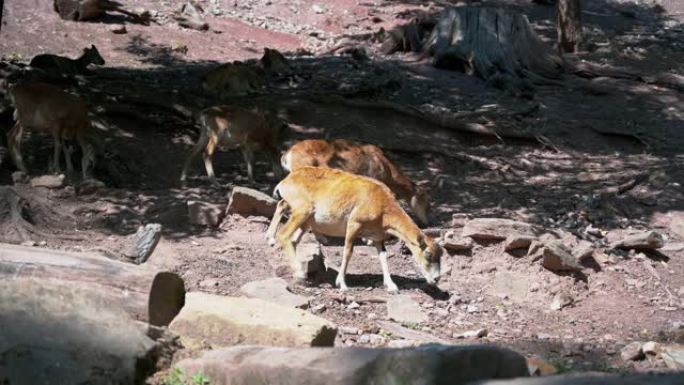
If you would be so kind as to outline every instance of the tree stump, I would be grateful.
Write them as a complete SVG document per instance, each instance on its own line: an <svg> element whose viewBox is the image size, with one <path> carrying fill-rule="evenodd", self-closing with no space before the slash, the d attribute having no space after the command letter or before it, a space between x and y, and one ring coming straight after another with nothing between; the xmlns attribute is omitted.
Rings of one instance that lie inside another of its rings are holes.
<svg viewBox="0 0 684 385"><path fill-rule="evenodd" d="M558 48L560 53L572 53L577 51L582 36L581 17L581 11L580 0L559 0L558 4L557 21Z"/></svg>
<svg viewBox="0 0 684 385"><path fill-rule="evenodd" d="M524 77L534 81L541 78L554 79L562 75L563 63L561 57L534 32L526 16L514 10L499 7L483 6L463 6L444 9L424 48L435 58L433 63L436 67L457 70L486 79L503 75L518 79Z"/></svg>

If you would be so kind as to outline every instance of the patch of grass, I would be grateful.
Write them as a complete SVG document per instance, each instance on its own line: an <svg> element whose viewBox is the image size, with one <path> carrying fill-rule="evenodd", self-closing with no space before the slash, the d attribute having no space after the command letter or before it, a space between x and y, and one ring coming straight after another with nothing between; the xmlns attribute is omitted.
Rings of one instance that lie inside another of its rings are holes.
<svg viewBox="0 0 684 385"><path fill-rule="evenodd" d="M549 362L556 368L557 372L557 374L562 374L571 372L573 369L566 361L559 359L557 360L553 360Z"/></svg>
<svg viewBox="0 0 684 385"><path fill-rule="evenodd" d="M188 382L185 380L186 376L181 368L176 367L166 375L166 376L162 381L162 385L210 385L210 380L200 372L197 373L191 377L191 382Z"/></svg>
<svg viewBox="0 0 684 385"><path fill-rule="evenodd" d="M379 335L388 339L392 339L393 335L391 332L385 330L381 330L379 333Z"/></svg>
<svg viewBox="0 0 684 385"><path fill-rule="evenodd" d="M420 330L420 326L418 323L410 322L406 322L401 324L403 325L401 326L414 330Z"/></svg>

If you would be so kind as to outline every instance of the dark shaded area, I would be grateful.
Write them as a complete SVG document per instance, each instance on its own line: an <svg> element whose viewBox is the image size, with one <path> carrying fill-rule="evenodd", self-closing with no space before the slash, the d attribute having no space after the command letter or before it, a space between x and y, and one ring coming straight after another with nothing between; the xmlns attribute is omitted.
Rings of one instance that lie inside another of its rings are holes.
<svg viewBox="0 0 684 385"><path fill-rule="evenodd" d="M480 80L455 72L450 73L408 60L400 55L363 61L344 56L290 57L298 78L293 90L288 84L292 76L270 78L269 85L276 96L258 95L223 102L280 110L290 129L281 148L299 138L346 138L378 144L417 181L433 186L432 195L436 205L434 225L447 222L452 212L489 210L490 216L524 207L542 218L582 208L588 196L598 213L595 220L610 226L614 217L644 218L656 211L682 208L680 197L675 191L651 191L658 205L641 204L642 198L627 193L590 198L598 192L641 175L663 174L665 180L676 181L682 177L678 158L671 158L677 145L665 138L673 137L681 121L666 114L669 106L660 95L634 94L637 82L619 81L609 99L619 109L631 110L633 104L642 106L623 123L614 121L614 113L607 115L595 106L604 102L604 96L587 94L581 87L566 91L552 85L538 88L534 102L522 102L483 85ZM181 48L155 44L133 35L125 50L140 56L142 62L158 66L150 68L99 68L86 84L76 87L107 128L101 134L108 154L97 162L96 177L124 191L96 198L127 206L132 195L146 196L143 217L129 210L109 216L101 225L123 234L132 232L141 220L161 221L168 234L194 233L183 218L186 199L199 191L176 190L180 166L197 136L192 117L200 109L220 102L216 96L208 94L199 87L199 77L216 63L185 60ZM348 100L390 100L417 106L425 102L426 94L435 108L461 106L474 113L493 101L496 106L490 117L486 111L463 119L493 122L496 126L531 132L550 138L548 148L560 151L557 156L568 160L561 165L548 167L541 158L520 158L519 152L534 154L540 143L483 137L449 130L383 108L346 106L314 96L309 93L344 93ZM190 186L202 187L202 199L225 203L225 192L233 184L247 185L242 157L234 151L216 154L215 167L226 190L207 187L199 160L192 166ZM606 178L589 178L579 183L577 173L589 163L599 162L615 151L627 154L619 164L596 167ZM46 142L38 138L38 147L24 145L33 171L47 163ZM269 193L275 182L263 157L256 163L257 184L252 186ZM531 5L525 10L536 23L553 14L548 9ZM500 116L521 106L544 105L522 116ZM606 137L603 130L620 130L624 127L624 141ZM548 173L556 176L545 181L530 183L528 178ZM606 24L597 18L585 20L589 26ZM646 150L654 155L646 163L639 154ZM651 122L661 122L662 129L648 131ZM332 79L329 73L345 73L344 78ZM630 126L645 127L634 134ZM10 125L12 120L3 120L3 127ZM453 191L462 191L456 200ZM570 102L576 109L566 109Z"/></svg>

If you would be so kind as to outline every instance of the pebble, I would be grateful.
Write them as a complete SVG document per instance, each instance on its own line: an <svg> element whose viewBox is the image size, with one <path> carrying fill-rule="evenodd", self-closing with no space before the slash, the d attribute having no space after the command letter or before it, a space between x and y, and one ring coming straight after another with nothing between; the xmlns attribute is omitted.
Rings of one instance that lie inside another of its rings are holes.
<svg viewBox="0 0 684 385"><path fill-rule="evenodd" d="M487 336L488 332L488 330L484 328L482 328L475 330L467 331L463 333L459 336L454 336L457 338L468 338L466 339L481 338Z"/></svg>
<svg viewBox="0 0 684 385"><path fill-rule="evenodd" d="M474 304L469 304L471 305L467 305L466 309L467 313L475 313L479 312L479 308L478 306Z"/></svg>

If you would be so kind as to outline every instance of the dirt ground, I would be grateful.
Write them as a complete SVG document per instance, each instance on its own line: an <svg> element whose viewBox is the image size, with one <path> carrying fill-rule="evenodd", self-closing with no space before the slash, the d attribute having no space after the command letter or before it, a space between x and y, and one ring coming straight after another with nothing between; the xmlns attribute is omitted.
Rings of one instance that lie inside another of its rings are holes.
<svg viewBox="0 0 684 385"><path fill-rule="evenodd" d="M6 60L28 62L33 55L47 52L75 57L83 48L95 43L107 64L95 70L97 83L86 78L71 86L85 96L100 122L101 135L123 171L117 179L100 166L96 171L107 186L94 194L76 194L75 188L49 189L20 186L16 189L52 210L55 219L38 222L50 236L31 239L40 246L71 250L87 250L96 246L117 250L141 223L162 223L165 239L149 263L169 264L185 278L188 290L237 295L241 284L274 276L284 261L278 249L268 247L264 234L269 218L228 216L217 231L193 226L188 223L186 200L197 199L224 205L233 185L249 186L270 194L276 181L265 158L258 160L256 184L249 184L239 151L219 152L214 161L222 188L211 187L198 160L187 188L178 183L183 162L198 134L190 119L154 104L121 103L117 97L154 95L153 99L172 103L183 99L196 109L216 101L199 87L199 76L216 63L260 57L265 46L285 52L305 82L363 83L382 76L400 85L384 96L413 105L428 103L457 111L496 110L490 118L499 128L521 130L546 138L542 141L498 139L445 129L395 112L295 100L279 105L290 127L281 147L305 137L349 138L378 144L416 182L430 187L433 207L430 229L460 229L465 218L500 217L515 219L584 236L587 225L606 231L617 229L654 229L668 236L667 247L653 254L607 251L610 263L588 264L579 275L559 275L526 258L500 252L499 244L478 244L469 252L446 257L438 291L430 288L422 281L407 251L393 243L390 267L401 292L415 297L429 316L429 322L411 327L454 343L493 342L551 361L561 370L635 371L664 369L662 360L623 362L619 349L630 341L684 341L684 231L676 224L684 222L684 146L684 98L681 91L626 79L606 79L608 92L590 92L569 79L566 85L538 86L532 100L518 99L465 74L437 69L412 54L379 55L371 42L369 60L359 62L347 55L317 55L346 36L364 40L382 27L388 29L418 12L437 12L445 2L332 0L324 2L305 0L201 1L211 30L203 32L180 28L171 17L181 1L128 1L129 9L148 9L157 21L145 26L116 15L93 23L62 21L45 1L6 1L0 34L0 55ZM653 2L603 1L584 2L585 43L578 59L623 67L647 77L666 72L684 75L684 4L661 0L662 9L653 8ZM379 332L378 320L386 319L386 297L379 265L371 248L357 247L347 282L352 290L342 295L330 282L314 287L293 287L292 291L311 297L311 309L341 326L352 326L381 337L372 341L380 347L395 337ZM538 33L551 42L554 37L555 8L520 0L501 2L525 11ZM24 144L30 174L44 174L52 143L46 137ZM573 304L558 311L549 308L554 297L562 292L573 297ZM324 246L324 254L332 267L340 264L341 246ZM489 335L479 340L455 338L459 333L486 327ZM365 345L360 336L340 334L338 345ZM12 164L0 164L0 183L11 184ZM637 180L625 193L607 195L604 191ZM512 117L504 112L535 106L534 113ZM114 35L109 27L124 24L128 33ZM0 131L12 126L11 116L5 113ZM264 104L263 99L246 97L243 103ZM62 234L77 235L83 240L67 240ZM0 235L2 242L22 241Z"/></svg>

